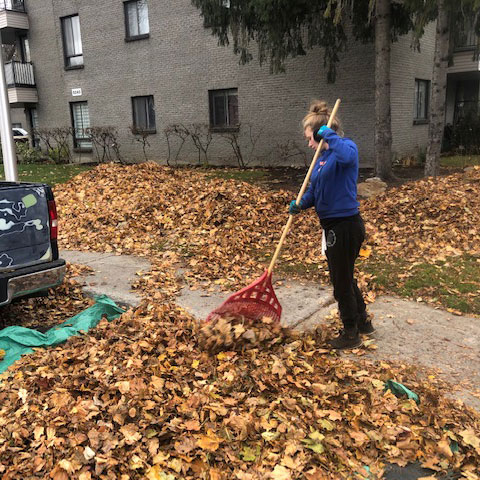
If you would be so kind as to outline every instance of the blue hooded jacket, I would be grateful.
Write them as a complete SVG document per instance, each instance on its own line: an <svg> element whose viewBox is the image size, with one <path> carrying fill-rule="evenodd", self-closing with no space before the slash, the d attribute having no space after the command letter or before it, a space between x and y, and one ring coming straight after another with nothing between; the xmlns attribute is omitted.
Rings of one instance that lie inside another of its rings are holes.
<svg viewBox="0 0 480 480"><path fill-rule="evenodd" d="M309 186L301 200L301 209L307 209L314 206L320 219L324 219L353 216L359 213L357 197L357 184L359 163L357 146L352 140L340 137L333 129L326 129L322 136L328 144L329 148L319 157L313 170Z"/></svg>

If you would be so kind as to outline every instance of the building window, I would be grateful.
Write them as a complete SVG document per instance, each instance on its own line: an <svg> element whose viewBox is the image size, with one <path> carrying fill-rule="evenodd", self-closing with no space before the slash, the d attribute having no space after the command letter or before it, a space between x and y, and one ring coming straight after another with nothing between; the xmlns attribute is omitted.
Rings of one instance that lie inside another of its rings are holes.
<svg viewBox="0 0 480 480"><path fill-rule="evenodd" d="M238 96L237 89L225 89L221 90L209 90L210 127L220 129L225 128L229 129L234 128L238 128L239 123L238 106Z"/></svg>
<svg viewBox="0 0 480 480"><path fill-rule="evenodd" d="M140 96L136 97L132 97L133 125L136 130L147 131L153 133L156 131L155 113L154 99L153 96Z"/></svg>
<svg viewBox="0 0 480 480"><path fill-rule="evenodd" d="M134 40L142 38L147 38L149 35L149 31L148 8L146 0L135 0L124 2L126 32L126 40Z"/></svg>
<svg viewBox="0 0 480 480"><path fill-rule="evenodd" d="M24 0L2 0L4 1L0 1L0 11L3 10L25 12Z"/></svg>
<svg viewBox="0 0 480 480"><path fill-rule="evenodd" d="M61 18L63 42L65 62L65 68L80 68L84 65L83 56L82 42L81 38L79 16L77 15Z"/></svg>
<svg viewBox="0 0 480 480"><path fill-rule="evenodd" d="M474 19L467 18L462 15L457 21L455 25L453 36L454 47L454 51L469 50L473 50L477 47L479 39L475 31Z"/></svg>
<svg viewBox="0 0 480 480"><path fill-rule="evenodd" d="M92 144L90 138L88 137L87 130L90 126L89 110L87 102L74 102L70 104L71 108L72 125L74 132L73 140L75 149L84 150L92 150Z"/></svg>
<svg viewBox="0 0 480 480"><path fill-rule="evenodd" d="M428 121L429 107L429 101L430 81L426 80L415 79L415 92L414 115L414 122L419 123L424 123Z"/></svg>
<svg viewBox="0 0 480 480"><path fill-rule="evenodd" d="M31 62L30 49L28 37L25 35L18 37L19 44L20 56L22 62L27 63Z"/></svg>

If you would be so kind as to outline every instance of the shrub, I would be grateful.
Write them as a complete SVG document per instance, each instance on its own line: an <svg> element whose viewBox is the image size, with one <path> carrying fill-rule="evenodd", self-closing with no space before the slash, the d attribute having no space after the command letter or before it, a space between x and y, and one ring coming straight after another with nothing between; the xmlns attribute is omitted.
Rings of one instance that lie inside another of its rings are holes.
<svg viewBox="0 0 480 480"><path fill-rule="evenodd" d="M190 131L190 135L195 147L198 152L198 163L201 164L203 163L204 166L208 165L208 157L207 152L213 138L212 133L208 124L195 123L191 125Z"/></svg>
<svg viewBox="0 0 480 480"><path fill-rule="evenodd" d="M41 152L35 148L31 148L27 142L20 142L22 143L17 143L16 147L17 151L21 158L21 163L32 164L40 162L43 158Z"/></svg>
<svg viewBox="0 0 480 480"><path fill-rule="evenodd" d="M186 140L191 134L188 128L182 124L171 124L164 129L164 133L166 137L168 149L168 154L167 163L170 167L170 163L172 155L171 137L178 138L180 142L180 144L176 152L174 159L175 165L178 165L178 160L180 152L185 143Z"/></svg>
<svg viewBox="0 0 480 480"><path fill-rule="evenodd" d="M138 142L142 146L142 150L144 155L145 161L148 161L146 150L150 145L148 138L152 133L148 130L133 125L129 127L130 131L134 138L133 138L132 142Z"/></svg>
<svg viewBox="0 0 480 480"><path fill-rule="evenodd" d="M70 150L64 146L60 147L56 147L50 148L48 151L48 156L53 160L55 164L63 164L68 163L68 162L70 158Z"/></svg>
<svg viewBox="0 0 480 480"><path fill-rule="evenodd" d="M56 163L67 163L71 160L70 143L73 132L73 127L56 127L54 128L48 128L34 129L34 136L41 140L45 146L49 157Z"/></svg>
<svg viewBox="0 0 480 480"><path fill-rule="evenodd" d="M263 129L255 126L249 123L239 125L238 131L230 131L224 132L221 136L231 147L235 156L237 163L240 168L245 168L256 158L254 154L257 143L263 132ZM240 129L244 130L245 132L243 143L240 140Z"/></svg>
<svg viewBox="0 0 480 480"><path fill-rule="evenodd" d="M120 147L118 139L118 130L112 126L106 126L104 127L90 127L86 129L86 133L92 142L99 162L116 161L123 163L120 153Z"/></svg>

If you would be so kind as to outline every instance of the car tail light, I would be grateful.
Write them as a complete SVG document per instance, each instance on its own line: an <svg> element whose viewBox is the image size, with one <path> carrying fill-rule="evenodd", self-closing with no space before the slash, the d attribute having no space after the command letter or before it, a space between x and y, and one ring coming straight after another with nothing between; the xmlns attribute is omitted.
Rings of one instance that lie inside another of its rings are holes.
<svg viewBox="0 0 480 480"><path fill-rule="evenodd" d="M50 200L49 202L48 200L48 205L50 224L50 239L53 240L57 240L58 234L58 219L57 215L56 204L54 200Z"/></svg>

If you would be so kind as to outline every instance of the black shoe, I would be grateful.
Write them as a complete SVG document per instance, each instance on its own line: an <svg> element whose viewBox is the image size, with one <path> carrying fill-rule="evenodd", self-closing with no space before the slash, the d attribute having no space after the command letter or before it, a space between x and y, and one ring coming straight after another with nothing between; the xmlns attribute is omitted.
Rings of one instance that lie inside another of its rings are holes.
<svg viewBox="0 0 480 480"><path fill-rule="evenodd" d="M373 334L376 330L371 321L367 321L363 323L361 323L358 325L358 329L359 333L365 335L369 335Z"/></svg>
<svg viewBox="0 0 480 480"><path fill-rule="evenodd" d="M343 329L338 337L328 342L333 349L351 349L359 347L362 345L362 341L358 333L359 332L349 332Z"/></svg>

